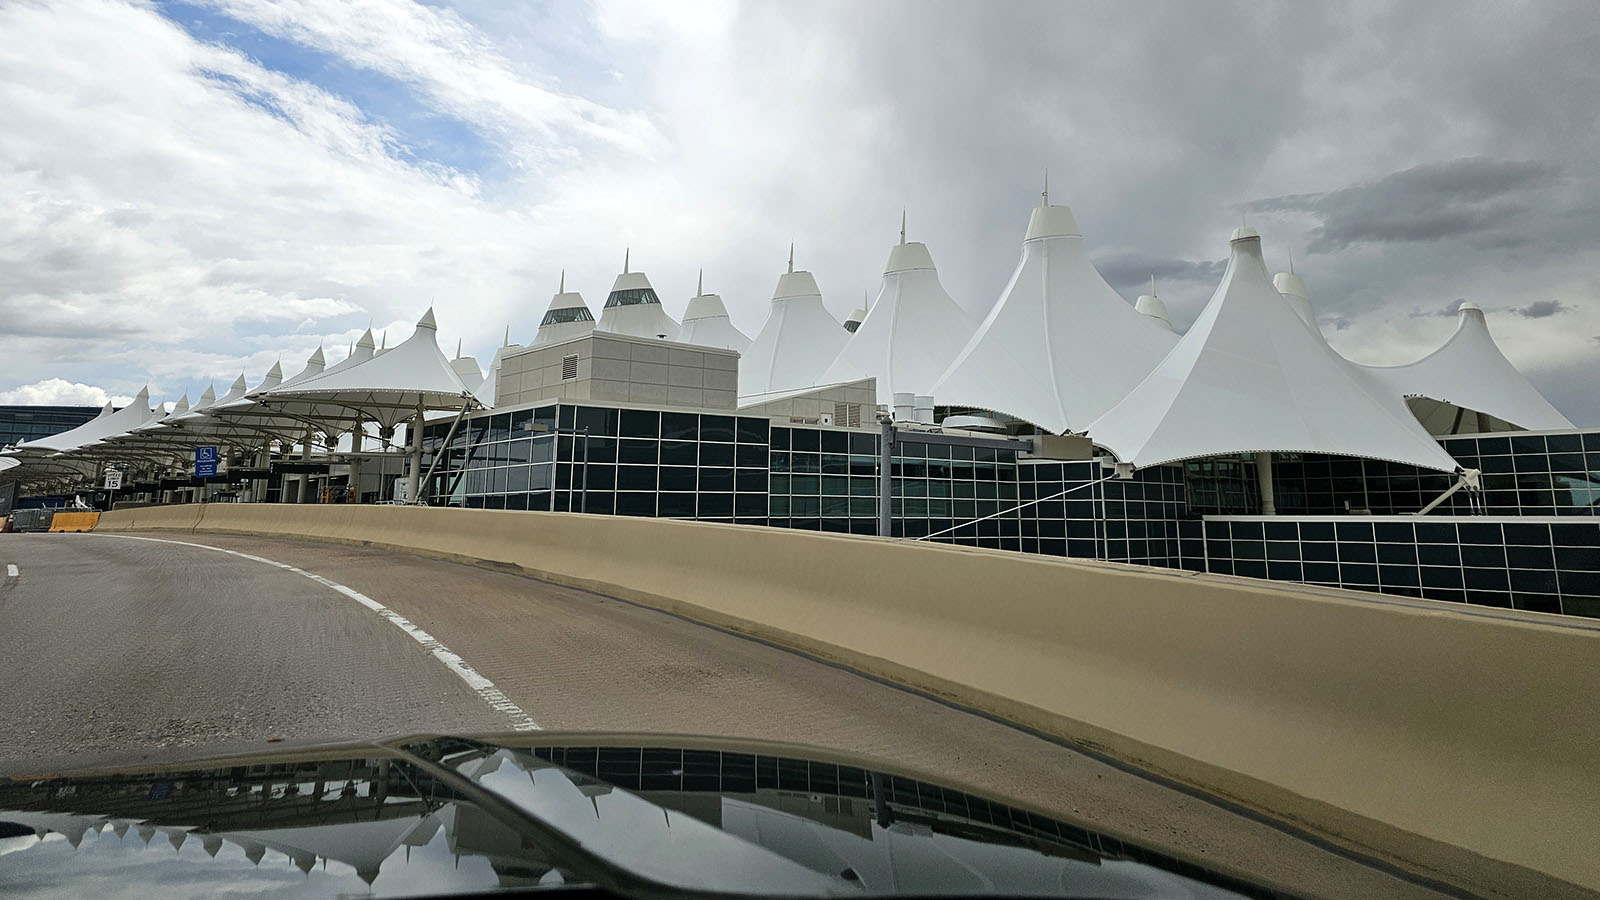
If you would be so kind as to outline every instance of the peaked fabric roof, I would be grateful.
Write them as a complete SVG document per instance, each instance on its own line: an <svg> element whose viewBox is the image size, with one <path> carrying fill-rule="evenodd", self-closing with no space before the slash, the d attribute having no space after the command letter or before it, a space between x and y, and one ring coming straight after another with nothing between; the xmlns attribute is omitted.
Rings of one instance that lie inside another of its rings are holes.
<svg viewBox="0 0 1600 900"><path fill-rule="evenodd" d="M645 274L628 271L628 262L625 256L624 272L617 276L603 309L597 330L639 337L676 339L679 327L662 308L658 297Z"/></svg>
<svg viewBox="0 0 1600 900"><path fill-rule="evenodd" d="M521 349L521 345L508 343L497 349L491 361L483 382L474 392L475 397L486 407L492 407L497 403L498 381L502 366L504 357L509 351Z"/></svg>
<svg viewBox="0 0 1600 900"><path fill-rule="evenodd" d="M809 271L794 271L791 251L790 270L780 276L769 310L768 318L739 363L739 396L813 386L818 383L823 371L838 354L851 335L825 309L817 283Z"/></svg>
<svg viewBox="0 0 1600 900"><path fill-rule="evenodd" d="M733 325L720 295L703 293L703 281L697 289L697 294L689 300L677 340L686 344L735 350L742 353L749 348L752 340Z"/></svg>
<svg viewBox="0 0 1600 900"><path fill-rule="evenodd" d="M1533 430L1568 429L1576 427L1544 398L1501 352L1489 331L1481 308L1466 302L1459 308L1457 329L1441 347L1414 363L1391 367L1369 367L1369 371L1402 396L1422 396L1498 417L1516 426Z"/></svg>
<svg viewBox="0 0 1600 900"><path fill-rule="evenodd" d="M147 386L142 388L128 405L62 433L42 437L37 440L18 445L17 451L38 450L60 452L74 450L102 440L106 437L123 434L150 421L152 413L149 403L149 390Z"/></svg>
<svg viewBox="0 0 1600 900"><path fill-rule="evenodd" d="M1263 261L1260 238L1252 228L1235 231L1229 265L1220 285L1196 322L1155 370L1087 430L1091 439L1139 467L1199 457L1250 452L1315 452L1390 460L1450 472L1459 466L1421 426L1400 397L1360 367L1347 361L1304 325L1274 287Z"/></svg>
<svg viewBox="0 0 1600 900"><path fill-rule="evenodd" d="M403 343L383 354L346 368L341 364L331 368L322 375L286 388L281 386L264 394L265 399L310 400L319 409L309 417L321 418L321 407L345 408L349 412L357 411L384 426L391 427L415 415L417 406L442 409L457 408L471 396L437 345L437 329L431 308L420 319L413 334Z"/></svg>
<svg viewBox="0 0 1600 900"><path fill-rule="evenodd" d="M892 248L877 296L863 320L820 379L829 383L876 377L878 402L888 404L896 391L926 395L971 336L976 325L944 289L925 243L905 241L902 231L902 242Z"/></svg>
<svg viewBox="0 0 1600 900"><path fill-rule="evenodd" d="M1279 292L1283 299L1308 326L1320 332L1306 286L1303 280L1292 271L1277 273L1273 279L1274 288Z"/></svg>
<svg viewBox="0 0 1600 900"><path fill-rule="evenodd" d="M579 292L564 292L564 272L560 289L552 298L531 345L536 346L562 342L588 334L596 328L594 317Z"/></svg>
<svg viewBox="0 0 1600 900"><path fill-rule="evenodd" d="M972 405L1017 416L1053 432L1082 431L1144 378L1177 342L1177 337L1159 322L1140 314L1109 286L1091 264L1070 208L1045 204L1033 210L1018 264L997 303L931 391L940 403Z"/></svg>

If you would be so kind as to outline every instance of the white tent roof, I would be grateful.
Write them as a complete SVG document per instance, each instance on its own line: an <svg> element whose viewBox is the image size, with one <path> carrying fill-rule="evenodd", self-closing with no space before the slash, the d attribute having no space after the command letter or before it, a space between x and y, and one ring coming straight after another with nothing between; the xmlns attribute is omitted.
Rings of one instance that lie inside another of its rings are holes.
<svg viewBox="0 0 1600 900"><path fill-rule="evenodd" d="M341 364L331 368L322 375L286 388L282 386L265 394L266 399L309 400L317 409L308 417L323 418L323 407L341 408L349 414L359 413L364 417L389 428L415 415L418 406L441 409L458 408L471 396L437 345L437 329L433 312L430 308L418 322L415 332L405 342L383 354L346 368Z"/></svg>
<svg viewBox="0 0 1600 900"><path fill-rule="evenodd" d="M1273 279L1274 288L1279 292L1283 299L1308 326L1320 332L1306 286L1301 278L1293 272L1291 263L1290 271L1277 273Z"/></svg>
<svg viewBox="0 0 1600 900"><path fill-rule="evenodd" d="M596 330L648 338L664 337L668 340L676 339L679 326L663 309L657 295L645 274L629 272L628 259L625 255L624 271L616 279L602 311Z"/></svg>
<svg viewBox="0 0 1600 900"><path fill-rule="evenodd" d="M1135 311L1156 321L1169 331L1174 331L1166 305L1156 292L1154 275L1152 275L1150 293L1139 296L1135 303Z"/></svg>
<svg viewBox="0 0 1600 900"><path fill-rule="evenodd" d="M450 361L451 368L461 380L465 388L470 391L475 390L483 383L484 375L475 357L461 355L459 343L457 356Z"/></svg>
<svg viewBox="0 0 1600 900"><path fill-rule="evenodd" d="M1450 472L1459 467L1417 421L1400 397L1358 366L1345 360L1301 321L1274 287L1263 262L1259 234L1241 227L1231 241L1231 259L1218 289L1195 323L1154 371L1087 430L1094 441L1139 467L1192 458L1248 452L1315 452L1389 460Z"/></svg>
<svg viewBox="0 0 1600 900"><path fill-rule="evenodd" d="M140 390L130 404L107 415L101 415L87 423L62 433L43 437L38 440L19 445L18 450L36 449L61 452L74 450L115 435L121 435L149 421L152 413L149 403L149 391L147 386Z"/></svg>
<svg viewBox="0 0 1600 900"><path fill-rule="evenodd" d="M1143 379L1176 343L1178 337L1158 322L1140 314L1110 287L1091 264L1070 208L1045 204L1033 209L1018 265L996 304L932 391L939 403L971 405L1011 414L1054 432L1081 431Z"/></svg>
<svg viewBox="0 0 1600 900"><path fill-rule="evenodd" d="M930 394L934 384L970 338L976 325L944 289L925 243L905 241L902 230L901 243L892 248L876 299L862 322L820 378L825 382L848 381L870 376L876 378L878 402L888 405L897 391L923 395Z"/></svg>
<svg viewBox="0 0 1600 900"><path fill-rule="evenodd" d="M19 453L31 450L54 452L69 446L75 446L80 439L94 440L103 433L103 421L114 413L112 404L108 401L94 418L71 429L57 434L41 437L35 440L18 442L14 447L14 451Z"/></svg>
<svg viewBox="0 0 1600 900"><path fill-rule="evenodd" d="M1369 367L1370 371L1401 396L1422 396L1491 415L1517 426L1533 430L1568 429L1575 427L1537 391L1501 352L1489 332L1482 310L1473 304L1465 303L1460 307L1457 328L1451 337L1439 348L1416 362L1395 367Z"/></svg>
<svg viewBox="0 0 1600 900"><path fill-rule="evenodd" d="M681 343L735 350L742 353L749 348L752 340L733 325L720 295L703 293L703 276L697 287L697 294L689 300L677 340Z"/></svg>
<svg viewBox="0 0 1600 900"><path fill-rule="evenodd" d="M486 407L493 407L496 403L498 388L498 380L504 357L509 351L521 349L521 345L507 343L503 346L497 349L491 361L483 382L474 393L478 400Z"/></svg>
<svg viewBox="0 0 1600 900"><path fill-rule="evenodd" d="M594 330L596 325L593 315L579 292L566 292L564 286L564 274L563 270L558 291L552 298L531 345L537 346L562 342L586 335Z"/></svg>
<svg viewBox="0 0 1600 900"><path fill-rule="evenodd" d="M765 324L741 359L738 394L742 396L811 386L818 383L824 370L851 336L825 308L816 281L810 272L793 270L793 248L788 271L780 276Z"/></svg>
<svg viewBox="0 0 1600 900"><path fill-rule="evenodd" d="M844 328L848 331L852 333L857 331L867 315L867 309L863 307L855 309L848 315L843 323Z"/></svg>

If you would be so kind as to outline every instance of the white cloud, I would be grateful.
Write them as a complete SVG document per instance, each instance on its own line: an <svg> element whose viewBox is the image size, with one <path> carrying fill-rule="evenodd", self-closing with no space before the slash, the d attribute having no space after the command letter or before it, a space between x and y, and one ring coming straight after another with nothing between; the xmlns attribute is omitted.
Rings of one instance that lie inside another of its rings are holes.
<svg viewBox="0 0 1600 900"><path fill-rule="evenodd" d="M133 397L111 394L102 388L87 384L70 382L59 378L50 378L31 384L20 386L12 390L0 391L0 405L58 405L103 406L108 402L120 407L132 402Z"/></svg>

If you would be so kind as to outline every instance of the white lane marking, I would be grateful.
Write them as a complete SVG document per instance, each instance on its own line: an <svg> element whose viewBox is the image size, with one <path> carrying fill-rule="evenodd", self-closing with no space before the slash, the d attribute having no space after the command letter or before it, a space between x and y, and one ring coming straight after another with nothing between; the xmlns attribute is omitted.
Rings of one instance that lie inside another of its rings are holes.
<svg viewBox="0 0 1600 900"><path fill-rule="evenodd" d="M18 565L13 564L8 564L6 568L6 577L11 578L15 578L20 576Z"/></svg>
<svg viewBox="0 0 1600 900"><path fill-rule="evenodd" d="M474 669L459 655L449 649L429 633L404 617L360 592L319 575L288 564L242 552L198 543L128 535L102 534L98 536L175 544L215 551L277 567L306 577L354 600L382 616L415 640L459 677L493 708L509 717L515 731L541 730L534 720L503 693L492 681Z"/></svg>

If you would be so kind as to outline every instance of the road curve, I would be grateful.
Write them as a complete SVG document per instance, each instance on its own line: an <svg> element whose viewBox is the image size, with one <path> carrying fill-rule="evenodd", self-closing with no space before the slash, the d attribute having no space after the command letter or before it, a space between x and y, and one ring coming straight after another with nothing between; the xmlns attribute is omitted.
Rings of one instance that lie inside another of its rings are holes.
<svg viewBox="0 0 1600 900"><path fill-rule="evenodd" d="M132 764L256 749L277 738L291 743L367 739L414 732L502 732L534 722L544 729L687 733L787 741L866 754L988 789L997 796L1070 811L1113 831L1320 897L1434 897L1418 883L1358 863L1251 819L1032 735L791 652L612 598L497 571L367 548L223 535L129 536L44 534L0 537L0 563L19 570L0 584L0 719L0 775L109 763ZM489 682L505 702L484 693Z"/></svg>

